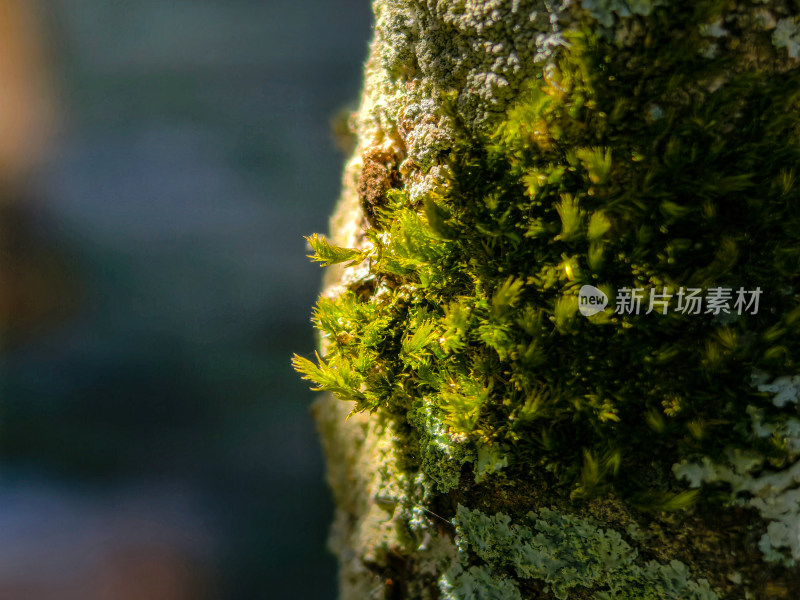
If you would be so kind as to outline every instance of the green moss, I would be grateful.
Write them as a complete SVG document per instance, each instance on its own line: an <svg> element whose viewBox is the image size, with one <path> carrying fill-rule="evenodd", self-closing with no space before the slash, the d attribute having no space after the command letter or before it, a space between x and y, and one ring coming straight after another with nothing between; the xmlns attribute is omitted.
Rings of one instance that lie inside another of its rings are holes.
<svg viewBox="0 0 800 600"><path fill-rule="evenodd" d="M478 459L477 479L535 464L546 465L579 498L614 489L646 508L682 507L688 497L653 493L640 477L654 455L666 474L674 463L691 456L723 457L727 447L747 446L732 424L747 422L746 406L762 402L756 391L748 392L747 377L757 367L784 374L799 367L798 319L787 317L798 305L800 215L794 173L800 154L792 113L797 107L800 79L796 71L778 74L732 66L730 58L697 60L704 43L702 25L719 19L718 3L675 3L645 21L647 28L627 54L587 30L572 31L557 69L541 72L489 136L462 125L458 95L443 103L443 115L457 128L445 186L415 202L403 191L391 193L360 249L335 248L319 237L311 240L320 263L359 263L372 277L372 292L357 289L320 301L313 320L327 340L328 354L316 364L297 358L296 366L319 386L367 411L387 407L406 418L418 434L424 471L446 491L458 483L461 464ZM680 288L763 288L760 313L734 318L704 314L597 315L588 320L577 313L577 291L585 283L606 289L643 288L647 292L676 292ZM706 85L723 72L728 82L711 92Z"/></svg>
<svg viewBox="0 0 800 600"><path fill-rule="evenodd" d="M427 474L428 478L433 481L440 492L445 493L457 487L459 483L462 465L475 459L475 451L467 442L466 438L458 439L451 435L441 417L441 411L435 404L422 400L417 400L408 415L408 423L413 426L419 437L418 443L420 448L423 471Z"/></svg>
<svg viewBox="0 0 800 600"><path fill-rule="evenodd" d="M800 370L800 189L796 184L800 150L796 125L800 72L786 68L765 69L725 45L740 34L723 1L673 2L651 10L633 4L597 3L556 19L557 31L537 25L559 47L558 58L546 67L533 62L543 45L531 44L532 33L506 31L484 3L441 3L420 12L419 21L389 11L379 17L379 34L397 42L396 55L384 54L388 90L384 118L407 131L402 187L376 202L376 214L351 248L339 248L317 235L309 240L320 265L345 265L342 283L319 300L313 316L326 350L315 362L297 357L294 365L319 388L392 422L398 462L380 477L395 484L375 519L394 536L380 547L386 556L415 549L436 530L429 508L450 517L447 503L499 490L499 482L546 481L547 504L563 506L610 494L627 510L680 511L700 499L702 511L720 500L751 507L767 520L757 538L764 556L789 565L797 551L797 461L800 451L796 375ZM536 507L526 520L459 509L455 522L462 559L438 579L442 595L447 599L528 597L546 587L551 596L630 600L716 597L705 583L693 581L684 564L669 559L694 560L709 548L661 541L658 562L642 560L623 536L585 520L530 505L529 492L506 511L489 498L486 506L519 516ZM649 294L699 287L701 295L718 286L763 290L759 314L677 314L673 308L644 315ZM641 287L645 301L640 315L598 314L588 319L578 312L578 290L586 284L602 289L614 305L616 289ZM483 60L491 41L519 44L525 67L494 68ZM448 46L437 59L437 26L456 28L480 58L459 64L461 48ZM724 556L709 563L743 570L742 586L752 586L758 567ZM619 35L597 34L594 10L611 13ZM438 84L405 85L414 68ZM658 528L644 528L643 543L653 543ZM772 374L754 387L749 378L760 371ZM750 520L735 531L743 548ZM700 529L708 544L729 542ZM773 53L768 33L753 38ZM620 530L635 526L621 509ZM732 33L712 38L723 22ZM397 2L397 11L410 13L409 2Z"/></svg>

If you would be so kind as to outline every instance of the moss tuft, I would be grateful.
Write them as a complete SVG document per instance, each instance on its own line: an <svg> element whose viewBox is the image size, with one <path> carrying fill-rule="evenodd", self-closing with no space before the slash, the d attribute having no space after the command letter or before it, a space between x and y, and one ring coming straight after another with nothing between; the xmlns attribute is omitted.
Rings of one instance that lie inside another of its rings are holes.
<svg viewBox="0 0 800 600"><path fill-rule="evenodd" d="M800 251L800 215L793 207L800 193L791 174L800 157L800 146L787 113L796 109L800 74L741 71L714 92L701 91L710 71L730 68L726 60L705 60L693 75L680 69L702 49L703 33L685 6L676 4L669 19L651 18L640 50L647 55L651 37L659 40L660 61L647 60L646 85L627 57L587 30L573 31L557 68L537 78L489 136L459 128L444 188L415 202L402 190L393 190L369 222L363 249L338 249L312 237L317 260L325 264L348 261L368 266L375 288L367 297L355 291L319 301L314 320L328 341L328 355L315 366L299 358L296 365L321 388L356 402L356 411L391 406L407 411L422 444L423 468L445 491L456 484L461 464L476 460L477 478L544 463L580 498L612 488L658 510L674 505L667 490L641 489L641 456L657 455L667 473L671 465L693 455L723 456L726 448L744 444L731 425L747 419L746 406L760 402L755 392L747 399L747 375L757 367L784 374L800 367L797 322L785 317L799 305L796 290ZM588 320L578 313L577 292L585 284L607 289L642 288L643 314L650 298L675 295L683 286L712 294L721 287L763 290L760 312L738 316L718 310L689 315L657 308L648 315L600 314ZM611 457L617 466L592 468L586 457ZM459 124L456 99L444 105L443 116ZM654 120L652 106L658 106L664 115ZM667 41L680 29L680 44ZM444 450L457 439L460 451Z"/></svg>

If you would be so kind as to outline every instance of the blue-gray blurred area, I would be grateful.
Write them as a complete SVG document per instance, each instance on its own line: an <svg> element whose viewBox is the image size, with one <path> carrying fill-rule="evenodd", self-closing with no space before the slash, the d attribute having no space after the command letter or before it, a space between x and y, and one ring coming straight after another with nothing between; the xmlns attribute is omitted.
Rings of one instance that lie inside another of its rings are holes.
<svg viewBox="0 0 800 600"><path fill-rule="evenodd" d="M135 1L47 0L37 3L53 88L57 128L44 161L15 193L21 196L4 229L15 241L2 247L6 260L37 271L41 280L27 298L55 297L22 325L11 320L3 352L0 403L0 600L260 598L314 600L335 598L336 565L325 546L332 509L309 405L313 394L290 368L291 353L309 354L315 345L309 319L322 271L308 261L304 235L324 230L338 194L344 158L331 134L331 117L357 100L370 32L369 0L139 0Z"/></svg>

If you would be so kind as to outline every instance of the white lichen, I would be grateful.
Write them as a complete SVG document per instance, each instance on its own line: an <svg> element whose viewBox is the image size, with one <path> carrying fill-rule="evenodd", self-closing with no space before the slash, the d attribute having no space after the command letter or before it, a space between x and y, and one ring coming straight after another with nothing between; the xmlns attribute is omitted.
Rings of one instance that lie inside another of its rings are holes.
<svg viewBox="0 0 800 600"><path fill-rule="evenodd" d="M456 108L468 125L476 129L488 127L507 110L509 99L514 98L525 81L529 80L546 64L555 58L559 48L565 45L562 33L566 26L568 2L561 3L548 0L466 0L459 2L420 3L396 0L375 3L376 17L375 43L368 65L366 100L356 120L356 127L363 146L381 143L386 132L398 129L407 150L406 162L400 168L405 174L416 169L424 173L441 162L452 146L452 124L438 110L444 95L455 94ZM528 16L529 25L521 26L519 14Z"/></svg>
<svg viewBox="0 0 800 600"><path fill-rule="evenodd" d="M773 45L777 48L786 48L790 58L796 58L800 57L800 27L797 16L789 18L783 18L778 21L772 36Z"/></svg>
<svg viewBox="0 0 800 600"><path fill-rule="evenodd" d="M759 377L759 382L757 386L758 391L768 393L774 394L772 401L777 408L782 408L789 402L797 404L800 396L800 376L782 376L769 383L763 381L763 378Z"/></svg>
<svg viewBox="0 0 800 600"><path fill-rule="evenodd" d="M721 19L717 19L711 23L700 25L700 34L706 36L710 37L719 38L728 35L728 31L723 28Z"/></svg>
<svg viewBox="0 0 800 600"><path fill-rule="evenodd" d="M725 483L730 488L732 500L738 504L754 508L766 522L766 530L760 538L759 547L766 561L781 562L788 566L800 561L800 421L796 409L800 377L779 377L770 382L767 374L755 372L751 381L759 391L772 394L771 402L775 407L787 409L780 417L768 418L765 409L751 405L747 407L752 435L761 440L773 439L785 448L790 466L782 470L770 470L767 457L754 450L728 449L725 463L711 461L710 457L704 457L698 462L683 461L673 466L675 477L686 480L693 489L705 484Z"/></svg>
<svg viewBox="0 0 800 600"><path fill-rule="evenodd" d="M603 26L607 28L612 28L617 19L630 17L634 15L648 16L654 8L668 4L668 0L582 0L582 6Z"/></svg>

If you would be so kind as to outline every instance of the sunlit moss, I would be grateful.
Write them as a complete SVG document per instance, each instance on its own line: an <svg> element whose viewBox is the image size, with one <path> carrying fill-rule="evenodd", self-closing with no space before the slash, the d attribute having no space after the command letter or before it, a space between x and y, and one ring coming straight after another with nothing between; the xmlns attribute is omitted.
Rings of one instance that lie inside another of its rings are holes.
<svg viewBox="0 0 800 600"><path fill-rule="evenodd" d="M791 207L797 192L785 179L800 157L800 148L785 114L796 103L800 76L742 72L717 91L682 100L687 106L677 106L672 98L673 73L685 55L668 53L645 91L623 102L627 73L604 42L587 33L574 32L550 87L537 80L491 136L476 136L463 129L450 160L450 180L445 192L417 207L398 191L382 210L381 225L366 232L370 244L361 250L333 247L320 237L310 238L318 262L366 263L386 293L359 299L349 293L320 303L314 320L331 342L328 356L317 367L299 359L298 366L321 387L357 402L357 410L395 404L411 408L417 398L431 405L450 434L509 449L508 465L547 461L568 481L578 485L585 451L603 454L614 448L623 458L616 485L635 492L635 482L625 479L642 443L666 450L672 463L689 453L713 453L732 441L732 429L716 425L707 434L705 424L742 418L745 404L729 402L743 388L751 368L791 369L799 346L781 317L796 304L795 296L780 292L796 283L787 247L799 248L800 217ZM584 284L653 289L764 286L763 310L724 327L710 315L661 314L618 316L598 324L577 314L577 288ZM525 419L513 418L544 386L548 399ZM559 134L544 146L530 124ZM646 111L656 102L667 116L653 122ZM424 446L430 430L415 417ZM552 446L545 448L533 441L546 432ZM699 44L700 33L684 42Z"/></svg>
<svg viewBox="0 0 800 600"><path fill-rule="evenodd" d="M571 27L549 32L563 42L553 60L517 83L512 100L488 85L493 111L475 111L474 87L436 90L436 123L447 123L447 145L437 136L433 155L410 146L404 169L437 169L433 185L406 176L402 189L388 191L353 248L337 248L318 236L310 239L316 261L365 271L338 295L321 299L313 316L328 352L315 362L296 357L295 367L320 388L354 403L354 411L377 411L401 421L411 465L439 493L452 493L473 484L526 477L534 468L546 471L556 482L550 492L578 503L612 494L643 512L681 511L703 496L672 475L673 464L722 464L732 452L757 452L765 464L791 464L792 449L780 435L741 435L750 425L752 408L767 410L773 433L784 431L788 421L748 380L757 368L778 376L800 373L800 193L795 176L800 150L795 123L800 93L800 73L795 69L763 69L744 52L707 53L709 36L734 8L722 1L585 2L570 9ZM650 294L697 288L704 294L717 287L763 289L758 314L684 314L656 309L645 315ZM642 289L640 315L603 313L587 319L578 310L578 291L584 284L597 287L613 300L617 289ZM513 589L479 565L465 564L457 577L514 595ZM472 32L472 20L452 9L442 19ZM419 69L441 69L445 61L423 54ZM693 487L712 480L696 476ZM498 102L508 110L493 114Z"/></svg>

